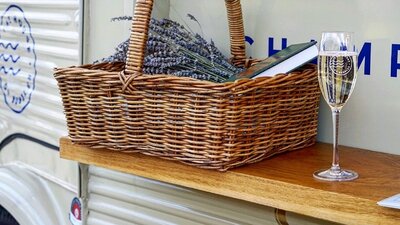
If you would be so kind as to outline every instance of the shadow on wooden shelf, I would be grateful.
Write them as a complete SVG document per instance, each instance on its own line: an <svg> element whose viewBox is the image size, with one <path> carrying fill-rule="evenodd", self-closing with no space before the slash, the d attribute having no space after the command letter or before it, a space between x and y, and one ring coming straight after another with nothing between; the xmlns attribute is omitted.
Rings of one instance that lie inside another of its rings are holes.
<svg viewBox="0 0 400 225"><path fill-rule="evenodd" d="M400 210L389 209L378 206L376 202L400 192L400 156L341 146L340 153L342 167L352 169L359 173L359 179L349 182L324 182L313 179L312 174L315 170L329 167L331 163L332 152L329 144L320 143L308 148L279 155L258 163L222 172L200 169L172 161L165 160L139 154L130 154L101 149L91 149L87 147L72 144L68 138L60 138L60 154L62 158L132 174L173 184L260 204L326 220L347 224L400 224Z"/></svg>

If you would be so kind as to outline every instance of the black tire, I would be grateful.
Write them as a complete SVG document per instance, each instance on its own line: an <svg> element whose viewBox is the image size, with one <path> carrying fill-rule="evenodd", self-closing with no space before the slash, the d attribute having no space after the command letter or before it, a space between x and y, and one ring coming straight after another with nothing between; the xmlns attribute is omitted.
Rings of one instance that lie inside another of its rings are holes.
<svg viewBox="0 0 400 225"><path fill-rule="evenodd" d="M0 225L19 225L19 224L11 214L4 208L0 205Z"/></svg>

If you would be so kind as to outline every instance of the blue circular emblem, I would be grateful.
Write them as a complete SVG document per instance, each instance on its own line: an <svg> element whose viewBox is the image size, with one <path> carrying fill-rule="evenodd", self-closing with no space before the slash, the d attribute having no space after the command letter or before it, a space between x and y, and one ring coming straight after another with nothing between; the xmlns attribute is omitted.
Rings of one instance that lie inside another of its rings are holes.
<svg viewBox="0 0 400 225"><path fill-rule="evenodd" d="M13 111L20 114L29 105L35 86L35 78L37 73L36 68L36 63L35 42L31 32L31 28L30 24L26 18L23 10L18 5L10 5L3 13L0 19L0 88L3 94L6 105Z"/></svg>

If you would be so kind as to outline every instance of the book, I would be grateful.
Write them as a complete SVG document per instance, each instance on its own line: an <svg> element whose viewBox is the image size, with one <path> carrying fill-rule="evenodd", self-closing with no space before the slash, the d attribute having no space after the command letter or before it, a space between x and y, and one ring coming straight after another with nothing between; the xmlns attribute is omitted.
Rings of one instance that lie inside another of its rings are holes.
<svg viewBox="0 0 400 225"><path fill-rule="evenodd" d="M290 72L310 61L314 60L318 55L318 49L316 45L317 41L311 41L311 42L295 44L291 45L262 61L250 67L242 72L231 77L226 80L226 82L234 81L238 79L245 78L253 78L269 76L273 76L277 74Z"/></svg>

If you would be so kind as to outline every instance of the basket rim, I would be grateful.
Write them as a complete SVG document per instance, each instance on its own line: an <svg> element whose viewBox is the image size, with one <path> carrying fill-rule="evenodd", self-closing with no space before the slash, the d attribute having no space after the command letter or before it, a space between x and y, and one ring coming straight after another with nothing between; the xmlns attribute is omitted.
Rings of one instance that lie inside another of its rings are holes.
<svg viewBox="0 0 400 225"><path fill-rule="evenodd" d="M300 76L304 76L304 74L316 74L316 65L312 64L307 64L295 70L288 73L280 73L270 77L247 78L247 77L242 78L232 81L219 83L205 80L199 80L194 78L188 77L182 77L169 74L146 74L144 73L140 76L133 79L138 83L150 80L154 82L165 82L167 81L172 84L179 84L183 85L189 83L194 86L199 86L203 88L208 87L213 88L222 87L226 88L227 87L233 86L237 87L245 84L254 83L252 84L262 83L263 85L267 83L276 83L286 79L290 79L294 77ZM104 62L102 63L90 64L86 64L78 66L74 66L58 68L54 68L54 76L57 77L61 75L70 74L78 75L80 71L85 72L85 76L98 78L103 76L107 76L114 75L118 73L124 77L124 70L122 67L120 71L112 71L102 70L101 67L125 64L124 62ZM94 69L91 67L97 67Z"/></svg>

